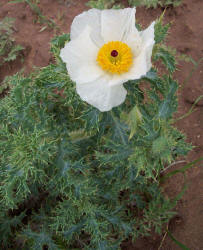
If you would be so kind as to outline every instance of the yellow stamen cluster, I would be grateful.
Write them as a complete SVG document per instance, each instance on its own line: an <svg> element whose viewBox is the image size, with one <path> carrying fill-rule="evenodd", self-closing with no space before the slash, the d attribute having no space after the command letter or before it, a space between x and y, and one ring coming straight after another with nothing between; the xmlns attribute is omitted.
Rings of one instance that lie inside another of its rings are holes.
<svg viewBox="0 0 203 250"><path fill-rule="evenodd" d="M100 49L97 56L97 61L101 68L106 71L113 74L121 74L129 71L133 61L133 56L131 48L126 44L122 42L118 41L112 41L103 45Z"/></svg>

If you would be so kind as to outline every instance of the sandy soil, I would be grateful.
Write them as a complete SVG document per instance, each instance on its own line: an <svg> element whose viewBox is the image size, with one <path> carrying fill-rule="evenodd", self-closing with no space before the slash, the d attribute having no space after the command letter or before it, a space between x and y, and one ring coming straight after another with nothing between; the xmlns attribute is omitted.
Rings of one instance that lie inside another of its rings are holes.
<svg viewBox="0 0 203 250"><path fill-rule="evenodd" d="M23 53L24 63L19 59L12 63L0 67L0 83L6 75L11 75L22 69L28 74L34 66L41 67L48 65L53 59L49 51L49 43L51 38L56 34L64 32L69 32L73 17L88 8L85 4L88 0L40 0L40 5L43 15L53 19L59 28L55 29L47 28L41 32L40 31L46 24L35 23L36 16L25 3L9 4L7 0L1 0L0 7L0 20L6 16L16 18L15 27L15 34L16 42L26 47ZM189 186L183 197L178 203L177 208L177 216L170 221L169 225L169 229L174 236L192 250L199 250L203 249L202 230L202 225L203 217L201 203L201 190L203 190L203 183L201 182L203 175L201 164L197 164L194 168L190 169L187 173L187 178ZM178 52L192 56L194 60L199 61L203 56L203 35L202 22L203 16L201 12L203 8L203 0L185 0L181 6L176 8L167 8L164 21L173 23L168 37L167 44L177 49ZM176 122L176 126L188 136L187 141L193 144L196 147L190 153L187 158L187 162L194 160L203 155L203 98L196 106L195 111L188 117ZM195 101L203 92L203 60L185 86L179 90L179 108L176 117L179 117L187 112ZM147 237L140 239L134 244L129 241L124 243L122 248L127 250L176 250L180 249L164 232L161 236L154 235L148 238ZM159 17L163 10L162 8L152 9L137 8L136 20L145 27L149 25L151 21ZM174 197L181 189L184 182L183 176L178 175L168 181L164 186L165 190L169 197ZM178 66L179 71L176 72L176 76L180 83L182 85L192 69L192 63L181 62ZM172 167L177 169L184 165L179 164Z"/></svg>

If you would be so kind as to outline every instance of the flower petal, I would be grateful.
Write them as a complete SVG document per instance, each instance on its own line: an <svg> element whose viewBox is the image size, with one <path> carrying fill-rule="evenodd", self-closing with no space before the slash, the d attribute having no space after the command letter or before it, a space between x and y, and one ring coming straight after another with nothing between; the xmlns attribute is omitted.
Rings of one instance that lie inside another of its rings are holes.
<svg viewBox="0 0 203 250"><path fill-rule="evenodd" d="M141 44L140 54L136 57L135 57L133 65L129 72L126 74L129 76L127 76L129 80L139 79L139 78L147 73L150 69L152 65L151 60L152 52L155 41L154 38L154 26L155 22L153 22L148 28L141 32L142 46Z"/></svg>
<svg viewBox="0 0 203 250"><path fill-rule="evenodd" d="M86 28L78 37L67 43L66 43L65 47L61 50L60 55L62 59L66 64L67 69L71 79L76 82L79 83L83 83L92 81L98 78L102 75L104 74L104 72L97 64L96 60L98 52L98 48L96 46L92 41L89 34L90 34L90 29L91 28L87 27Z"/></svg>
<svg viewBox="0 0 203 250"><path fill-rule="evenodd" d="M83 100L97 108L102 112L111 110L114 107L118 106L122 103L123 103L126 97L127 92L123 86L124 85L110 86L108 83L108 77L104 76L96 80L88 83L82 84L76 84L76 89L82 100Z"/></svg>
<svg viewBox="0 0 203 250"><path fill-rule="evenodd" d="M142 45L142 39L140 33L136 28L135 26L133 30L132 28L132 30L128 35L123 42L127 44L131 49L134 56L135 57L139 55Z"/></svg>
<svg viewBox="0 0 203 250"><path fill-rule="evenodd" d="M148 46L144 47L138 57L136 57L132 66L132 67L128 73L127 71L127 76L129 80L133 80L138 79L145 75L150 69L152 65L151 62L151 57L154 43L150 43L152 44L148 44Z"/></svg>
<svg viewBox="0 0 203 250"><path fill-rule="evenodd" d="M111 41L121 41L125 40L128 35L135 27L135 8L124 8L126 9L116 10L103 10L101 13L101 34L103 38L105 43Z"/></svg>
<svg viewBox="0 0 203 250"><path fill-rule="evenodd" d="M140 50L138 55L135 55L134 59L133 60L133 64L129 71L123 74L119 75L114 75L109 83L112 86L121 84L129 80L133 80L138 79L145 75L150 69L152 65L151 63L151 59L153 47L155 42L154 39L154 26L155 22L153 22L148 28L141 32L140 33L141 42L139 50ZM132 48L133 44L133 40L128 40L128 45ZM131 42L131 47L130 45Z"/></svg>
<svg viewBox="0 0 203 250"><path fill-rule="evenodd" d="M148 46L148 44L149 44L153 43L153 45L155 41L154 40L154 28L155 22L152 22L151 25L147 26L149 27L147 28L141 32L140 33L142 39L143 47Z"/></svg>
<svg viewBox="0 0 203 250"><path fill-rule="evenodd" d="M92 39L98 47L101 47L104 42L101 36L101 10L95 9L91 9L87 11L86 11L75 17L72 23L71 28L70 36L71 40L72 40L78 37L83 31L87 26L89 26L91 30L91 37Z"/></svg>

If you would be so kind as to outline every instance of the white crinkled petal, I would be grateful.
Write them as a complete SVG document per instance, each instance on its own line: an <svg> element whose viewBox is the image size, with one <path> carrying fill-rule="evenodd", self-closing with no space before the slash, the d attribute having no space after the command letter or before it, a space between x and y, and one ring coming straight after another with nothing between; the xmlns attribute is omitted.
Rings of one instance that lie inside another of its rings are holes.
<svg viewBox="0 0 203 250"><path fill-rule="evenodd" d="M141 40L139 45L140 47L138 55L135 55L133 60L133 64L128 72L125 73L120 75L114 75L109 83L113 86L118 85L125 82L129 80L133 80L138 79L145 75L150 69L152 65L151 63L151 59L153 47L155 42L154 39L154 23L155 25L154 21L148 28L141 32L140 31L140 36ZM133 41L131 37L132 43L128 41L128 45L132 48L133 44ZM136 41L135 44L136 46Z"/></svg>
<svg viewBox="0 0 203 250"><path fill-rule="evenodd" d="M71 27L70 36L71 40L75 39L79 36L81 35L81 34L87 26L89 26L91 30L91 34L90 34L92 39L97 45L97 46L101 47L103 43L103 40L101 36L101 10L95 9L91 9L87 11L86 11L75 17L72 23Z"/></svg>
<svg viewBox="0 0 203 250"><path fill-rule="evenodd" d="M136 57L130 70L127 74L128 79L131 80L138 79L145 75L150 69L152 65L151 62L151 57L154 43L150 43L152 44L149 44L145 47L144 47L139 55L139 56Z"/></svg>
<svg viewBox="0 0 203 250"><path fill-rule="evenodd" d="M98 48L96 46L92 41L89 35L90 31L91 30L87 27L78 37L67 43L66 43L65 47L61 50L60 55L62 59L66 64L67 69L71 79L76 82L79 83L83 83L92 81L98 78L105 73L104 72L98 65L97 66L96 60L98 52Z"/></svg>
<svg viewBox="0 0 203 250"><path fill-rule="evenodd" d="M154 40L154 28L155 22L152 22L146 29L140 32L140 35L142 39L142 43L143 47L148 46L146 45L153 43L153 45L155 41Z"/></svg>
<svg viewBox="0 0 203 250"><path fill-rule="evenodd" d="M135 57L132 67L128 73L129 74L128 78L129 80L138 79L142 76L144 76L150 69L152 65L151 60L152 52L155 41L154 38L154 28L155 22L153 22L148 28L141 32L140 37L141 35L142 43L140 53L137 57Z"/></svg>
<svg viewBox="0 0 203 250"><path fill-rule="evenodd" d="M128 35L123 42L127 44L131 49L134 57L138 56L141 50L142 44L142 38L140 34L136 28L134 26L134 28Z"/></svg>
<svg viewBox="0 0 203 250"><path fill-rule="evenodd" d="M127 92L123 86L121 83L121 85L111 86L108 83L108 77L104 76L96 80L88 83L82 84L76 84L76 89L82 100L83 100L97 108L102 112L111 110L114 107L118 106L122 103L123 103L126 97Z"/></svg>
<svg viewBox="0 0 203 250"><path fill-rule="evenodd" d="M125 40L127 36L131 33L134 28L135 30L135 8L124 8L126 9L116 10L112 10L114 9L108 10L103 10L101 13L101 35L104 39L105 43L111 41L121 41Z"/></svg>

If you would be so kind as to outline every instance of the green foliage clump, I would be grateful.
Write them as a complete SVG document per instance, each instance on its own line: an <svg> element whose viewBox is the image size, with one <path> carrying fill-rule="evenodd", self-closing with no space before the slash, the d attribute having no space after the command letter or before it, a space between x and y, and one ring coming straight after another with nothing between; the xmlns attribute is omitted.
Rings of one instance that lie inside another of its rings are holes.
<svg viewBox="0 0 203 250"><path fill-rule="evenodd" d="M24 49L21 45L17 45L15 44L15 40L13 36L13 26L15 19L7 17L4 18L4 19L0 21L0 66L7 62L16 60L16 58L20 55L22 50Z"/></svg>
<svg viewBox="0 0 203 250"><path fill-rule="evenodd" d="M90 8L105 9L113 8L118 9L124 6L118 2L121 2L117 0L90 0L89 2L88 0L87 6L92 7Z"/></svg>
<svg viewBox="0 0 203 250"><path fill-rule="evenodd" d="M70 79L67 73L66 67L59 57L60 50L69 39L69 35L63 35L53 39L51 50L56 58L56 63L40 69L26 77L19 73L6 79L11 89L9 95L1 99L0 112L0 156L0 234L1 248L32 249L99 249L120 249L120 243L125 239L130 238L134 240L140 236L149 235L151 230L160 233L163 225L174 215L172 209L175 205L177 198L171 199L166 198L159 184L159 175L166 165L175 160L177 156L186 154L192 147L185 143L183 135L173 127L173 115L177 108L177 101L176 92L179 84L173 78L173 73L175 69L175 61L170 52L164 53L162 43L167 32L167 26L160 28L160 19L156 25L156 43L153 54L153 60L162 61L168 70L168 74L160 75L154 67L141 79L127 82L125 86L128 91L127 99L123 104L109 112L101 112L81 100L75 90L75 85Z"/></svg>
<svg viewBox="0 0 203 250"><path fill-rule="evenodd" d="M11 0L13 1L8 2L12 4L19 3L26 3L37 17L38 18L34 21L38 21L40 24L44 24L48 26L46 26L45 26L39 31L41 32L47 28L47 27L54 28L58 28L54 20L43 15L38 5L40 1L38 0Z"/></svg>
<svg viewBox="0 0 203 250"><path fill-rule="evenodd" d="M148 8L153 7L153 8L157 8L159 6L164 7L171 6L175 7L179 6L182 2L182 0L128 0L129 4L132 6L144 6Z"/></svg>
<svg viewBox="0 0 203 250"><path fill-rule="evenodd" d="M179 6L182 2L182 0L128 0L128 3L131 7L136 6L144 6L148 8L152 8L150 7L156 8L159 6L164 7L171 6L175 7ZM111 8L120 8L124 6L120 3L122 1L116 0L91 0L89 1L88 1L87 5L92 8L104 9Z"/></svg>

